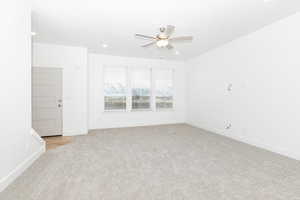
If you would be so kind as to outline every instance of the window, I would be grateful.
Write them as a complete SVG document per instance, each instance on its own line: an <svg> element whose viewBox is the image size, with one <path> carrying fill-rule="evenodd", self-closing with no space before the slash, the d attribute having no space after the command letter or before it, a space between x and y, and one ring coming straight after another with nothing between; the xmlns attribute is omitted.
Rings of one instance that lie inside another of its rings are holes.
<svg viewBox="0 0 300 200"><path fill-rule="evenodd" d="M173 70L171 69L162 69L158 70L155 70L155 95L156 109L160 110L161 109L172 109L173 107Z"/></svg>
<svg viewBox="0 0 300 200"><path fill-rule="evenodd" d="M132 69L131 74L131 81L132 101L132 110L149 109L151 108L151 69L141 68L143 69Z"/></svg>
<svg viewBox="0 0 300 200"><path fill-rule="evenodd" d="M155 108L155 110L165 110L172 109L174 105L173 82L173 78L174 70L165 68L163 69L142 68L112 67L104 67L104 111L128 111L151 110L151 108Z"/></svg>
<svg viewBox="0 0 300 200"><path fill-rule="evenodd" d="M127 72L126 68L120 68L110 67L104 69L104 110L126 110L126 104L127 84L127 77L126 79Z"/></svg>

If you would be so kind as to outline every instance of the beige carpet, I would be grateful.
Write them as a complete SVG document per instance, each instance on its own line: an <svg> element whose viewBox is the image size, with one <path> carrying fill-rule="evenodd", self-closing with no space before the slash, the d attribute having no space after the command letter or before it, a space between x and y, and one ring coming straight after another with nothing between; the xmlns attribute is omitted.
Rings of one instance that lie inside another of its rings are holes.
<svg viewBox="0 0 300 200"><path fill-rule="evenodd" d="M72 143L47 152L38 160L20 177L0 195L0 200L300 200L300 162L251 146L186 125L167 125L160 126L114 129L92 131L89 135L75 137Z"/></svg>

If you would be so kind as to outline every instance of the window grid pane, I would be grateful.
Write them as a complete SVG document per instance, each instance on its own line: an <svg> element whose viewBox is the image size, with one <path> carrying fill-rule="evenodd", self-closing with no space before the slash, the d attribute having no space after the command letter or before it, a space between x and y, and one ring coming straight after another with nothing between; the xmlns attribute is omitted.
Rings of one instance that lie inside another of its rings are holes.
<svg viewBox="0 0 300 200"><path fill-rule="evenodd" d="M126 110L126 97L127 85L126 72L127 74L126 68L119 68L112 67L108 68L105 68L104 73L104 102L105 102L104 106L104 110Z"/></svg>
<svg viewBox="0 0 300 200"><path fill-rule="evenodd" d="M131 74L131 81L132 101L132 110L149 109L151 108L151 70L149 69L132 69Z"/></svg>
<svg viewBox="0 0 300 200"><path fill-rule="evenodd" d="M162 70L157 70L155 84L155 93L156 109L172 109L173 107L173 70L169 69L164 69Z"/></svg>

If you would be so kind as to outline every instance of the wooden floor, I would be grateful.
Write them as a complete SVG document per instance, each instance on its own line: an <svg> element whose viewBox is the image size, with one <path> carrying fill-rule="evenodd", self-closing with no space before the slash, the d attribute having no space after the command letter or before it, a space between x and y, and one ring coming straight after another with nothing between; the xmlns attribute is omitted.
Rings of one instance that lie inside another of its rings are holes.
<svg viewBox="0 0 300 200"><path fill-rule="evenodd" d="M43 137L44 141L45 139L46 144L46 148L47 150L54 149L61 146L66 145L72 142L72 137L68 136L50 136L48 137Z"/></svg>

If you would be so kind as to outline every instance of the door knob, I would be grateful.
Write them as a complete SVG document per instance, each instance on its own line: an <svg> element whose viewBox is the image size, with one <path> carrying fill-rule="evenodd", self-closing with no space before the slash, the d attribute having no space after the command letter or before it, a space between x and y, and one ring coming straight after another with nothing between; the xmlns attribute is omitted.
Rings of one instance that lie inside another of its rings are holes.
<svg viewBox="0 0 300 200"><path fill-rule="evenodd" d="M62 104L58 104L58 107L62 107Z"/></svg>

